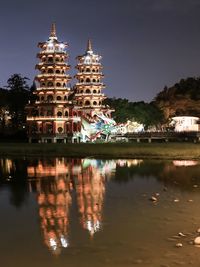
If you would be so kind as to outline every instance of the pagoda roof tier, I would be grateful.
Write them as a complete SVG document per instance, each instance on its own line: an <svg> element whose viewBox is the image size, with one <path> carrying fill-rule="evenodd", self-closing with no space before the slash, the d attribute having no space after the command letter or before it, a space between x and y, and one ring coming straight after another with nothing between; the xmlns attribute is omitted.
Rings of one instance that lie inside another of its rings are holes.
<svg viewBox="0 0 200 267"><path fill-rule="evenodd" d="M86 88L91 89L91 88L98 89L105 88L105 85L102 83L95 83L97 84L93 83L76 83L76 87L81 88L83 88L88 89Z"/></svg>
<svg viewBox="0 0 200 267"><path fill-rule="evenodd" d="M75 96L76 99L82 99L84 96L84 98L88 96L88 97L91 96L98 99L99 98L104 97L106 96L102 93L98 93L100 94L96 93L92 94L94 93L76 93Z"/></svg>
<svg viewBox="0 0 200 267"><path fill-rule="evenodd" d="M75 68L79 69L77 68L82 67L90 67L90 68L94 66L97 67L101 68L102 69L103 68L101 64L102 63L94 63L90 64L78 63Z"/></svg>
<svg viewBox="0 0 200 267"><path fill-rule="evenodd" d="M67 88L66 86L70 80L69 79L65 79L61 81L62 82L65 82L65 86L57 86L56 84L51 86L46 86L48 85L42 86L38 85L38 88L50 89L54 89L63 90ZM48 81L55 82L55 81L55 80L49 80L45 80L37 79L37 77L35 77L34 81L36 81L40 83L40 82L44 82ZM60 81L61 80L56 80L56 81L57 81L60 82Z"/></svg>
<svg viewBox="0 0 200 267"><path fill-rule="evenodd" d="M63 90L69 87L63 86L58 86L55 84L56 85L48 86L42 86L38 85L39 87L37 88L43 88L49 90L54 89L59 90ZM40 82L41 81L35 78L35 82L36 81ZM67 85L68 81L68 80L64 80L64 81ZM53 80L52 81L53 83Z"/></svg>
<svg viewBox="0 0 200 267"><path fill-rule="evenodd" d="M60 108L66 107L67 104L68 106L68 100L64 101L60 101L54 100L56 101L49 101L51 102L45 101L37 101L35 102L39 108L39 106L44 106L46 107L47 106L55 106L57 109L58 105L63 106Z"/></svg>
<svg viewBox="0 0 200 267"><path fill-rule="evenodd" d="M49 91L55 92L56 90L56 92L63 91L70 91L72 90L68 87L50 87L52 88L48 87L50 88L44 87L37 87L36 91L33 92L35 93L37 91L46 91L44 92Z"/></svg>
<svg viewBox="0 0 200 267"><path fill-rule="evenodd" d="M86 100L91 102L94 101L99 102L97 101L102 101L106 99L106 97L99 99L94 98L92 97L93 98L88 98L76 99L76 101L82 101ZM101 104L99 105L94 105L97 106L103 106ZM80 105L81 106L86 106L82 104L81 104ZM90 104L90 105L94 106L91 104ZM78 105L79 106L78 104L75 105Z"/></svg>
<svg viewBox="0 0 200 267"><path fill-rule="evenodd" d="M39 69L39 70L44 67L45 70L47 68L48 70L48 67L51 67L55 69L65 68L66 70L70 69L71 66L65 63L58 64L56 63L50 64L42 63L38 63L37 65L36 63L35 69Z"/></svg>
<svg viewBox="0 0 200 267"><path fill-rule="evenodd" d="M84 110L88 110L86 111L91 110L89 111L102 110L100 111L104 110L107 110L105 106L105 105L94 106L90 105L86 106L83 106L75 105L79 108L77 109Z"/></svg>
<svg viewBox="0 0 200 267"><path fill-rule="evenodd" d="M37 89L35 90L38 91L33 93L38 96L47 95L51 95L49 94L54 95L60 95L58 94L65 96L69 96L71 91L70 89L60 90L52 89L48 90L50 89L43 89L39 90L41 89Z"/></svg>
<svg viewBox="0 0 200 267"><path fill-rule="evenodd" d="M100 73L88 72L84 72L82 73L78 73L73 77L78 77L80 76L87 77L85 76L92 77L90 76L95 77L102 77L103 79L104 75L105 74Z"/></svg>
<svg viewBox="0 0 200 267"><path fill-rule="evenodd" d="M92 100L90 99L95 100L102 100L107 98L107 97L103 95L101 96L96 96L91 94L87 94L81 97L75 97L77 101L78 100Z"/></svg>
<svg viewBox="0 0 200 267"><path fill-rule="evenodd" d="M69 103L68 102L68 101L61 103L57 103L56 101L48 102L43 102L43 103L38 101L36 102L35 103L37 107L37 108L42 107L46 107L57 108L59 104L60 105L61 105L63 106L59 108L66 108L71 106L73 104Z"/></svg>
<svg viewBox="0 0 200 267"><path fill-rule="evenodd" d="M41 66L42 67L48 67L46 68L50 67L54 68L58 67L62 67L66 66L68 70L69 68L70 70L71 66L67 64L62 62L61 64L60 62L60 64L56 62L57 63L41 63L43 62L36 64L35 69L39 69L37 68Z"/></svg>
<svg viewBox="0 0 200 267"><path fill-rule="evenodd" d="M79 99L79 101L84 101L84 100L92 102L96 101L96 102L105 100L107 98L98 99L90 98L87 98L83 99ZM95 105L96 106L101 106L102 104L97 105L99 104ZM80 104L82 106L86 106L84 104ZM92 103L90 105L94 106L92 104ZM78 99L75 100L78 101Z"/></svg>
<svg viewBox="0 0 200 267"><path fill-rule="evenodd" d="M54 46L59 48L60 45L62 45L62 48L66 48L70 45L66 42L59 41L54 39L55 40L50 40L42 42L39 42L38 45L39 48L47 48L49 44L53 44Z"/></svg>
<svg viewBox="0 0 200 267"><path fill-rule="evenodd" d="M88 59L93 60L93 59L98 60L102 59L101 58L101 56L94 54L92 47L92 43L90 39L89 39L87 43L86 50L84 54L77 57L77 59L82 59L88 61Z"/></svg>
<svg viewBox="0 0 200 267"><path fill-rule="evenodd" d="M75 69L76 69L80 72L82 72L83 69L84 70L86 68L88 68L93 69L94 67L99 70L102 70L103 68L103 67L99 65L97 66L92 65L92 66L89 67L85 65L83 65L79 66L81 65L77 66L76 64ZM86 71L83 72L84 74Z"/></svg>
<svg viewBox="0 0 200 267"><path fill-rule="evenodd" d="M51 94L51 92L54 93L60 92L64 92L67 91L65 92L73 91L68 87L59 87L55 86L49 87L45 86L47 87L37 87L37 89L32 93L34 94L39 92L43 92L44 90L45 94L48 90Z"/></svg>
<svg viewBox="0 0 200 267"><path fill-rule="evenodd" d="M65 78L69 78L67 79L72 78L67 74L60 74L54 73L56 74L52 73L50 73L46 74L48 73L42 73L44 74L39 74L35 77L40 78L52 78L50 77L55 78L61 78L59 79Z"/></svg>
<svg viewBox="0 0 200 267"><path fill-rule="evenodd" d="M50 81L48 82L56 82L54 81L59 82L64 82L66 83L70 81L71 79L71 77L70 76L66 76L62 78L56 76L54 77L47 77L42 75L40 76L37 75L35 78L35 81L42 82L42 81L46 82ZM52 87L54 87L53 85Z"/></svg>
<svg viewBox="0 0 200 267"><path fill-rule="evenodd" d="M106 107L101 105L97 106L95 106L89 105L91 106L87 106L81 107L83 106L78 106L80 110L85 110L85 108L88 112L88 110L93 111L97 110L95 111L99 110L97 111L101 111Z"/></svg>
<svg viewBox="0 0 200 267"><path fill-rule="evenodd" d="M87 94L81 97L75 97L76 100L102 100L107 98L107 97L103 95L101 96L96 96L91 94Z"/></svg>
<svg viewBox="0 0 200 267"><path fill-rule="evenodd" d="M93 51L86 51L86 53L82 55L77 56L76 59L80 61L84 61L83 62L85 64L91 64L95 63L96 60L99 61L102 57L93 53ZM86 60L89 59L90 59L90 62ZM93 61L94 59L95 61ZM81 62L79 62L81 63L83 63ZM97 61L96 63L98 63Z"/></svg>
<svg viewBox="0 0 200 267"><path fill-rule="evenodd" d="M53 54L58 55L67 55L69 54L65 51L54 51L56 52L48 51L41 51L36 54L38 55L49 55Z"/></svg>
<svg viewBox="0 0 200 267"><path fill-rule="evenodd" d="M56 53L48 52L41 52L37 53L37 58L42 58L43 56L47 56L51 55L53 57L57 56L56 55L60 57L61 56L63 56L65 59L69 57L69 55L65 52L59 52L61 53L54 52Z"/></svg>

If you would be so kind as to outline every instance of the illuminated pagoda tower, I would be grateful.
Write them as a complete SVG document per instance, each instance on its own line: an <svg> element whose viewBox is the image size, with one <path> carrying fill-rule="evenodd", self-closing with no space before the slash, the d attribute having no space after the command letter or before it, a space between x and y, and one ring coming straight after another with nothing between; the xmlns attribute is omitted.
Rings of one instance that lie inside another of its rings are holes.
<svg viewBox="0 0 200 267"><path fill-rule="evenodd" d="M83 116L85 116L92 123L97 114L103 114L110 118L112 110L104 106L102 102L106 97L102 92L102 90L106 86L102 83L102 79L104 76L102 73L102 66L100 62L101 56L94 54L90 40L88 40L87 48L85 54L77 57L78 63L76 67L78 73L74 76L78 80L75 86L75 90L74 103L76 108L82 111Z"/></svg>
<svg viewBox="0 0 200 267"><path fill-rule="evenodd" d="M48 41L37 44L41 50L37 56L40 61L36 66L40 73L36 77L37 87L35 92L36 98L35 102L28 105L27 108L27 121L29 142L66 142L76 140L76 135L80 130L80 118L78 118L76 112L73 112L72 104L69 100L70 90L68 83L70 79L69 75L66 73L70 67L66 62L68 55L66 51L67 43L59 42L56 35L56 29L55 24L52 24L51 32Z"/></svg>

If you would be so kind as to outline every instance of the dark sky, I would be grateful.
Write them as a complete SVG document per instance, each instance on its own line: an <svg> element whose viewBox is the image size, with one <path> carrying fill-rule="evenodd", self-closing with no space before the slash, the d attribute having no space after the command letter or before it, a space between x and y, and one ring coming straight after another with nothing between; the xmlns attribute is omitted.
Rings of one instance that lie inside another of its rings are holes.
<svg viewBox="0 0 200 267"><path fill-rule="evenodd" d="M86 43L89 36L93 42L93 50L103 56L102 61L104 69L106 88L104 92L109 96L128 98L133 101L145 100L150 101L165 85L171 86L182 78L200 76L200 0L53 0L0 0L0 32L1 38L0 47L0 86L4 86L10 75L14 73L20 73L32 80L37 73L35 69L37 48L37 42L47 40L52 22L56 22L58 39L69 43L68 51L70 55L69 63L72 67L69 74L74 75L75 57L85 51Z"/></svg>

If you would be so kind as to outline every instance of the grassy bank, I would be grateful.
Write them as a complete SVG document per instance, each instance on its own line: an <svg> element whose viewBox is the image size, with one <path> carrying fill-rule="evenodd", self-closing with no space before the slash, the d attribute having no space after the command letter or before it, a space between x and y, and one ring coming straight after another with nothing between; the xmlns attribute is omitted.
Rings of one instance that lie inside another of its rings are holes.
<svg viewBox="0 0 200 267"><path fill-rule="evenodd" d="M125 143L121 144L117 143L99 144L39 144L17 143L0 143L0 156L54 156L77 157L86 157L109 158L147 158L170 159L200 159L200 144L186 143Z"/></svg>

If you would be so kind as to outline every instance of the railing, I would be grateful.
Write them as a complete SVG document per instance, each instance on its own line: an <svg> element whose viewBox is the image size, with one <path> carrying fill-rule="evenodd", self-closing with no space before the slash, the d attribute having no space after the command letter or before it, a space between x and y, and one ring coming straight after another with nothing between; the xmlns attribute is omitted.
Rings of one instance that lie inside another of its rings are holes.
<svg viewBox="0 0 200 267"><path fill-rule="evenodd" d="M55 60L51 62L44 60L46 61L44 61L37 63L36 67L37 66L50 65L64 65L68 67L69 67L69 66L66 61L57 61Z"/></svg>
<svg viewBox="0 0 200 267"><path fill-rule="evenodd" d="M69 133L46 133L34 132L36 133L31 133L28 135L32 138L38 138L36 139L41 138L47 138L62 137L66 137L64 138L71 136L71 134Z"/></svg>
<svg viewBox="0 0 200 267"><path fill-rule="evenodd" d="M95 76L101 76L104 74L101 72L95 72L91 71L89 72L85 71L83 72L79 72L75 75L78 76L82 76L83 74L85 75L89 74L87 75L91 75L91 74Z"/></svg>
<svg viewBox="0 0 200 267"><path fill-rule="evenodd" d="M62 54L66 54L68 53L64 50L59 50L61 49L57 50L59 49L53 49L51 50L42 50L37 54L52 54L57 53Z"/></svg>
<svg viewBox="0 0 200 267"><path fill-rule="evenodd" d="M104 96L104 94L102 93L76 93L75 96L87 95L98 96L102 96L100 95Z"/></svg>
<svg viewBox="0 0 200 267"><path fill-rule="evenodd" d="M76 83L76 85L98 85L105 86L103 83L99 82L94 82L90 81L92 82L86 82Z"/></svg>
<svg viewBox="0 0 200 267"><path fill-rule="evenodd" d="M52 73L44 73L42 74L38 74L37 76L38 78L43 77L49 77L53 76L62 77L69 77L69 75L68 74L64 74Z"/></svg>
<svg viewBox="0 0 200 267"><path fill-rule="evenodd" d="M50 120L54 120L58 121L58 120L62 121L63 120L67 121L70 120L77 121L81 121L81 118L80 117L68 116L70 117L62 116L58 116L52 115L54 116L27 116L27 121L39 121Z"/></svg>
<svg viewBox="0 0 200 267"><path fill-rule="evenodd" d="M181 137L179 138L190 137L196 137L200 136L200 132L143 132L141 133L131 133L121 134L125 136L125 137L132 138L176 138Z"/></svg>
<svg viewBox="0 0 200 267"><path fill-rule="evenodd" d="M59 87L55 86L56 87L52 86L50 87L48 86L44 87L37 87L37 90L55 90L53 89L59 90L63 90L61 91L66 90L66 91L69 90L71 89L68 87L62 87L64 86Z"/></svg>

